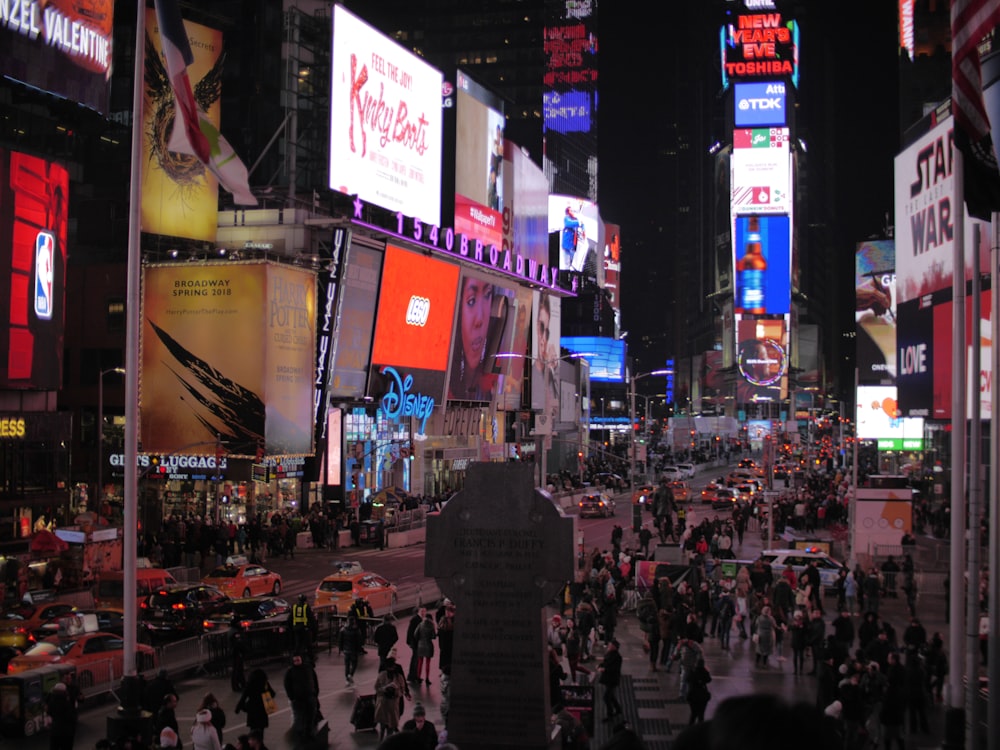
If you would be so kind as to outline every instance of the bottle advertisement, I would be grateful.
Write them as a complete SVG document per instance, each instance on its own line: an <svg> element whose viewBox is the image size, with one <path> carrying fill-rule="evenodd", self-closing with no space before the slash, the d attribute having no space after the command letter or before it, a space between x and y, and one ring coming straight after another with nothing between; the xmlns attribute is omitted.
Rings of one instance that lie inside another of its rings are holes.
<svg viewBox="0 0 1000 750"><path fill-rule="evenodd" d="M790 221L788 215L759 215L736 216L734 233L735 259L735 313L745 315L788 314L790 310L790 268L791 258Z"/></svg>

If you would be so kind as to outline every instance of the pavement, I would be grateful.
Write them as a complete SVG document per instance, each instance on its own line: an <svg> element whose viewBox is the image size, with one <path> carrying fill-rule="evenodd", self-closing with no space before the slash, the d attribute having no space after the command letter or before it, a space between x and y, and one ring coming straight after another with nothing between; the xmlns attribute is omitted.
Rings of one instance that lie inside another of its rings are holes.
<svg viewBox="0 0 1000 750"><path fill-rule="evenodd" d="M651 671L634 611L622 614L616 634L621 644L625 679L622 691L629 723L643 738L649 750L668 749L680 730L688 724L689 707L679 700L678 672ZM703 644L707 666L713 678L710 687L712 698L705 716L710 719L716 706L727 697L755 693L772 693L790 701L815 701L816 677L793 675L789 650L786 644L787 661L773 660L768 670L755 667L751 641L733 636L730 651L721 651L716 640L708 637ZM380 742L375 731L355 732L349 721L356 696L373 693L378 660L372 647L369 654L361 657L353 685L345 684L342 659L336 652L320 654L317 659L321 709L331 726L330 746L336 748L376 748ZM210 691L217 696L228 718L223 741L233 742L246 731L245 716L233 713L239 694L232 691L227 677L199 673L176 680L180 699L177 713L183 740L188 741L188 731L201 698ZM292 746L284 737L293 720L281 686L287 664L278 660L263 666L278 693L278 711L271 716L265 740L272 749ZM75 746L89 749L105 736L106 718L114 712L114 700L82 708ZM432 583L402 591L395 619L402 644L399 649L405 667L410 654L404 639L410 612L417 603L434 603L439 595ZM929 634L939 631L948 644L944 591L921 591L917 610ZM930 709L931 733L906 736L907 749L941 747L944 709L936 705ZM432 685L412 688L413 700L423 703L429 720L442 729L440 680L434 679ZM880 612L901 634L909 620L902 599L883 600ZM607 740L611 725L603 721L603 708L599 691L595 700L596 736L591 747L598 748ZM747 532L742 546L734 549L739 559L753 559L762 548L760 533ZM918 559L930 565L943 557L932 539L918 539ZM324 550L302 550L296 559L325 566L334 553ZM49 744L45 733L17 741L22 750L39 750ZM408 700L402 719L411 718L413 702ZM827 621L831 619L833 599L827 598ZM829 534L822 531L810 538L829 539ZM269 563L281 573L280 560Z"/></svg>

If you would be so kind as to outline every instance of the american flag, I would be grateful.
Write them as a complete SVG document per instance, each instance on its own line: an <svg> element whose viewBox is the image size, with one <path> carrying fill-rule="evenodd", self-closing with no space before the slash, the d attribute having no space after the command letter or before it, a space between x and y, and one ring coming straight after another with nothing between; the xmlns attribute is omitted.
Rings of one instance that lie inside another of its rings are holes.
<svg viewBox="0 0 1000 750"><path fill-rule="evenodd" d="M991 211L1000 210L1000 173L990 131L990 125L983 99L982 79L978 46L985 36L1000 23L1000 0L952 0L951 13L952 37L952 107L955 120L955 139L965 158L965 183L966 201L970 215L989 220Z"/></svg>

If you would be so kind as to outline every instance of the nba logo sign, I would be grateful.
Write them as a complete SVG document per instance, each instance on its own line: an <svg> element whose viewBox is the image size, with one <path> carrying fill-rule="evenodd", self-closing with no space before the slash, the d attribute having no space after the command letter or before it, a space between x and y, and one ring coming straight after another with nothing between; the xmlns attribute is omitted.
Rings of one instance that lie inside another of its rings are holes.
<svg viewBox="0 0 1000 750"><path fill-rule="evenodd" d="M36 236L35 249L34 312L39 319L51 320L53 315L54 254L55 248L55 240L51 233L43 231Z"/></svg>

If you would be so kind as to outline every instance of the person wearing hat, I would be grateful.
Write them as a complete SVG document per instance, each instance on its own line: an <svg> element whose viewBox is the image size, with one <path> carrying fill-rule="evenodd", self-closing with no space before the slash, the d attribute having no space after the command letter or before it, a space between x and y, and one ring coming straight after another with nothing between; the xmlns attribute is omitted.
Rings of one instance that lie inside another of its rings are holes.
<svg viewBox="0 0 1000 750"><path fill-rule="evenodd" d="M58 682L53 687L46 700L45 710L50 726L50 749L55 750L72 750L74 743L77 721L77 709L69 695L66 683Z"/></svg>
<svg viewBox="0 0 1000 750"><path fill-rule="evenodd" d="M434 724L426 719L426 712L422 703L417 702L414 706L412 718L406 721L402 727L402 732L415 734L416 741L413 747L418 747L422 750L434 750L438 745L438 734Z"/></svg>
<svg viewBox="0 0 1000 750"><path fill-rule="evenodd" d="M169 727L164 727L159 735L159 747L163 750L170 748L179 748L180 744L179 739L175 731Z"/></svg>
<svg viewBox="0 0 1000 750"><path fill-rule="evenodd" d="M613 637L609 642L605 656L598 668L598 680L604 688L605 722L611 722L614 717L622 715L622 708L617 696L618 688L621 680L622 658L619 652L619 641Z"/></svg>
<svg viewBox="0 0 1000 750"><path fill-rule="evenodd" d="M206 708L198 711L195 717L195 722L191 730L191 734L193 750L221 750L221 745L218 734L212 723L212 714L210 710Z"/></svg>

